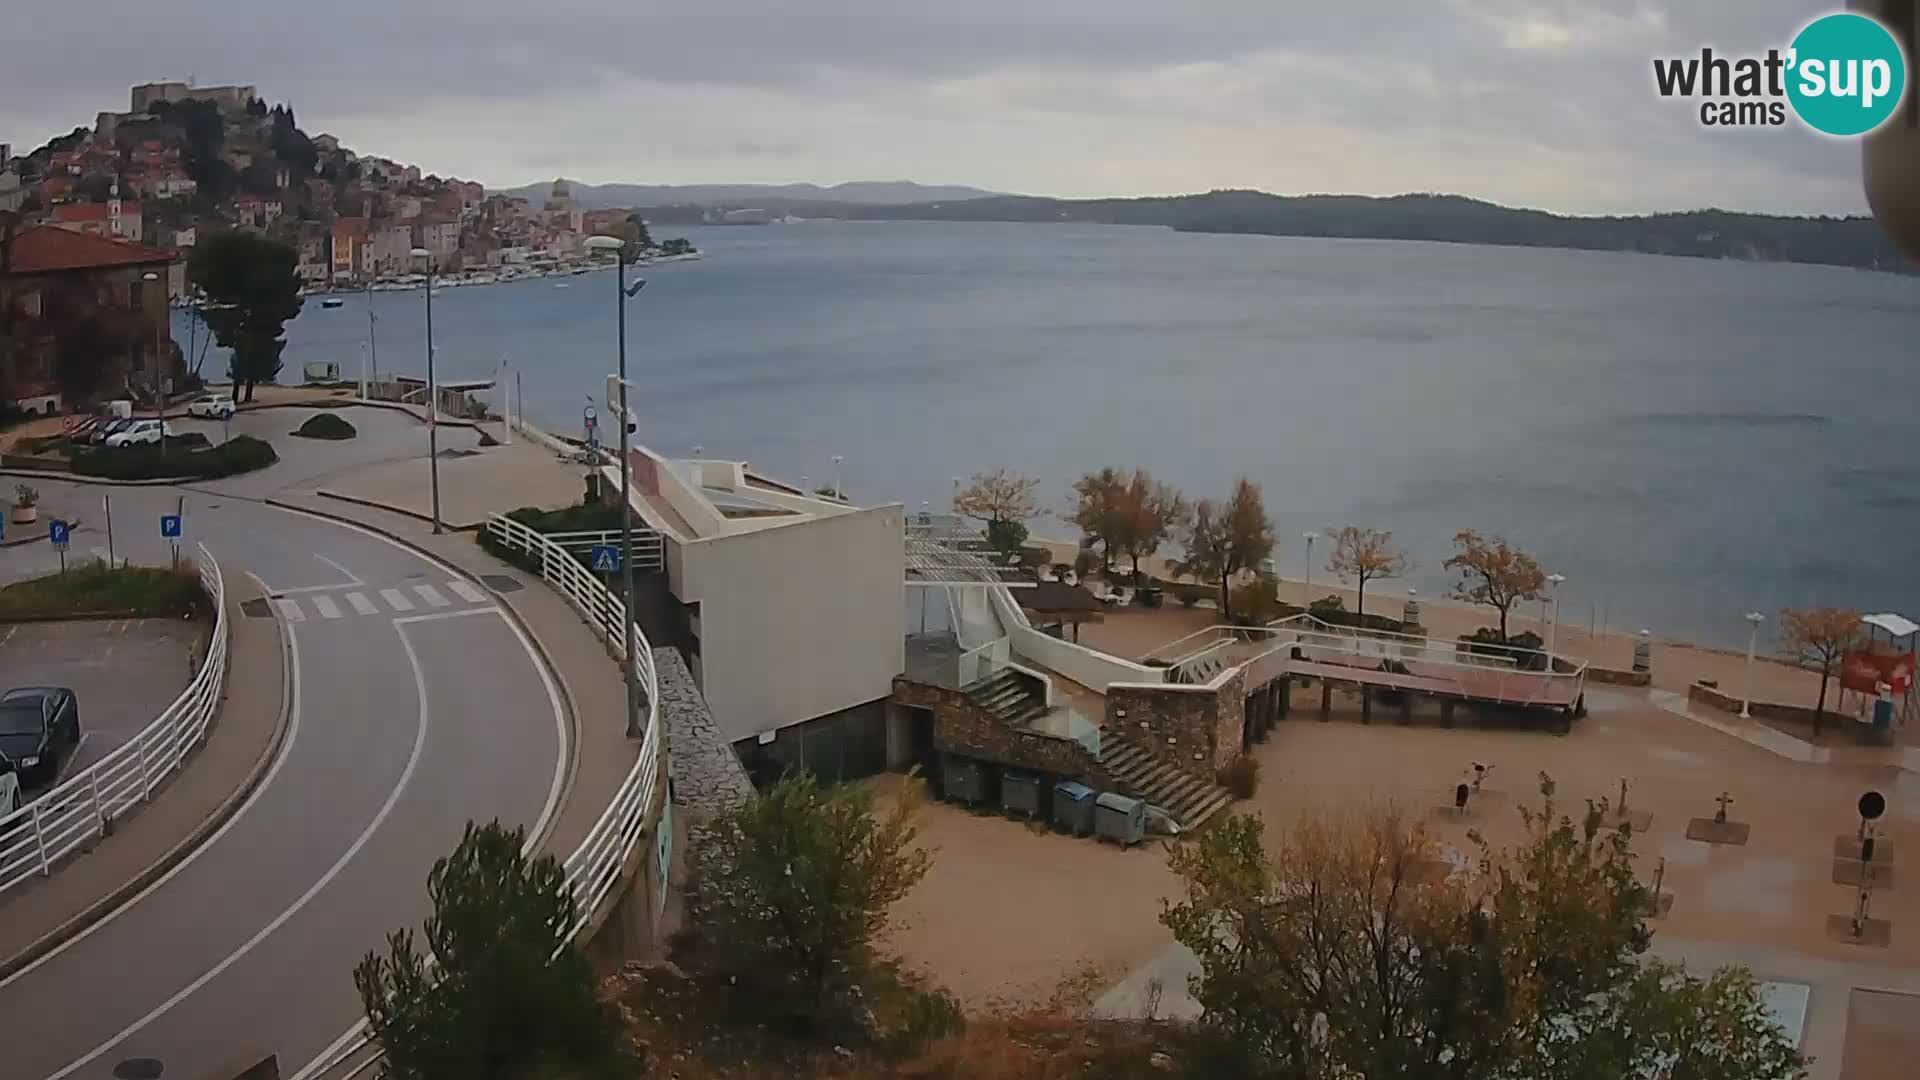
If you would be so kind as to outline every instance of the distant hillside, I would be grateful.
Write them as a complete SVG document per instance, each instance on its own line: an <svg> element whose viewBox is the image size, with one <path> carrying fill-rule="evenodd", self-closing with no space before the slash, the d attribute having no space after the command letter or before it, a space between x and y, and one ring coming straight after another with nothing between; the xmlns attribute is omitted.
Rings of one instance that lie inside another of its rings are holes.
<svg viewBox="0 0 1920 1080"><path fill-rule="evenodd" d="M1506 207L1460 196L1415 194L1381 198L1343 195L1278 196L1256 191L1234 190L1187 196L1086 200L999 196L961 202L882 206L824 206L810 209L811 216L854 219L1028 222L1080 222L1168 226L1181 231L1430 241L1624 251L1681 256L1809 263L1915 273L1920 267L1901 256L1870 217L1787 217L1708 210L1640 216L1579 217Z"/></svg>
<svg viewBox="0 0 1920 1080"><path fill-rule="evenodd" d="M570 181L573 196L582 208L593 209L680 205L777 208L783 209L797 203L821 202L875 206L941 202L989 197L998 193L963 186L871 181L848 182L827 187L807 183L778 185L733 184L687 185L584 184ZM528 199L537 207L544 203L552 182L525 185L498 193Z"/></svg>

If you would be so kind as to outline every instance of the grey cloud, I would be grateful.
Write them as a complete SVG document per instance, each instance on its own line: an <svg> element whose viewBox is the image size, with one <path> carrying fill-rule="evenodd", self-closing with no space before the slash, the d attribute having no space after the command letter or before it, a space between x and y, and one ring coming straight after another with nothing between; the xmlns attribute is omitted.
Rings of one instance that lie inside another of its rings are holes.
<svg viewBox="0 0 1920 1080"><path fill-rule="evenodd" d="M500 184L558 172L600 179L850 179L865 171L1068 194L1137 193L1164 183L1318 187L1295 167L1310 156L1373 190L1426 190L1443 178L1490 178L1482 193L1570 210L1693 205L1724 191L1731 206L1857 211L1852 149L1795 132L1706 133L1684 104L1659 100L1650 88L1652 55L1781 44L1805 19L1837 5L1810 0L1746 0L1736 5L1677 0L1416 0L1384 5L1245 0L997 0L923 8L908 0L851 0L811 9L763 0L623 4L349 1L268 11L227 0L174 8L121 1L47 7L10 28L8 82L37 92L0 103L0 137L25 146L124 103L127 83L163 78L256 82L271 99L292 101L308 129L331 129L354 146ZM1510 190L1492 153L1530 160L1604 163L1632 185L1568 178ZM1304 138L1337 128L1337 146L1262 151L1229 143L1236 128L1251 138ZM1126 171L1161 142L1189 159L1133 180Z"/></svg>

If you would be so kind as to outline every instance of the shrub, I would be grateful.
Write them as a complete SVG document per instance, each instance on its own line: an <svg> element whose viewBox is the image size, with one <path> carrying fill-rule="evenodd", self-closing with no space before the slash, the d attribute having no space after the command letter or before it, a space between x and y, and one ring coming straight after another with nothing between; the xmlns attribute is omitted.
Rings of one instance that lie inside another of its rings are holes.
<svg viewBox="0 0 1920 1080"><path fill-rule="evenodd" d="M906 1004L898 1041L902 1049L909 1053L918 1051L935 1041L960 1033L966 1026L965 1014L958 1001L945 990L935 989L928 991L915 991Z"/></svg>
<svg viewBox="0 0 1920 1080"><path fill-rule="evenodd" d="M1329 595L1310 602L1308 608L1309 614L1326 622L1344 625L1346 612L1343 599L1337 595Z"/></svg>
<svg viewBox="0 0 1920 1080"><path fill-rule="evenodd" d="M1234 623L1247 626L1264 626L1280 617L1282 613L1274 583L1270 580L1263 579L1248 582L1231 589L1230 602Z"/></svg>
<svg viewBox="0 0 1920 1080"><path fill-rule="evenodd" d="M1099 563L1099 558L1094 552L1083 547L1077 552L1073 564L1074 571L1080 578L1085 579Z"/></svg>
<svg viewBox="0 0 1920 1080"><path fill-rule="evenodd" d="M312 416L291 434L302 437L329 440L344 440L354 438L358 433L351 423L333 412L321 412Z"/></svg>
<svg viewBox="0 0 1920 1080"><path fill-rule="evenodd" d="M197 574L189 570L145 567L113 568L102 560L95 560L64 572L18 582L0 589L0 620L13 620L110 615L131 618L176 618L206 611L209 607Z"/></svg>
<svg viewBox="0 0 1920 1080"><path fill-rule="evenodd" d="M36 488L24 483L16 484L14 505L25 508L36 506L39 499L39 494Z"/></svg>
<svg viewBox="0 0 1920 1080"><path fill-rule="evenodd" d="M277 454L268 442L241 434L217 446L196 450L168 446L164 453L158 445L110 448L100 447L77 451L73 458L73 470L78 474L121 480L169 479L216 479L266 467L279 461Z"/></svg>
<svg viewBox="0 0 1920 1080"><path fill-rule="evenodd" d="M1545 670L1546 658L1540 651L1544 642L1539 635L1529 631L1503 638L1497 628L1482 627L1470 635L1462 635L1459 639L1471 654L1487 656L1510 657L1518 670Z"/></svg>
<svg viewBox="0 0 1920 1080"><path fill-rule="evenodd" d="M1240 753L1216 772L1216 782L1231 792L1235 798L1244 800L1253 797L1258 788L1260 769L1259 760L1248 753Z"/></svg>
<svg viewBox="0 0 1920 1080"><path fill-rule="evenodd" d="M995 520L989 522L986 529L986 538L990 547L1005 563L1012 563L1018 560L1029 535L1028 527L1020 521L1010 520Z"/></svg>

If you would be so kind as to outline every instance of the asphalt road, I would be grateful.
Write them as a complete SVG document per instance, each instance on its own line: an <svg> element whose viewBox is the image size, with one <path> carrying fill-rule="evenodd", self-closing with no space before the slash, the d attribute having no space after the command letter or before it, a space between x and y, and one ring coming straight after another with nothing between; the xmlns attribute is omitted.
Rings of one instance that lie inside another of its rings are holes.
<svg viewBox="0 0 1920 1080"><path fill-rule="evenodd" d="M276 438L287 468L189 490L118 488L111 493L117 555L151 563L169 555L157 519L186 497L188 545L204 541L230 579L252 572L273 594L294 655L293 725L260 789L210 842L111 917L0 985L0 1014L10 1035L0 1053L0 1076L107 1078L127 1058L158 1058L171 1076L194 1077L252 1051L278 1053L284 1076L293 1074L361 1018L350 967L391 929L418 924L429 909L424 884L431 862L449 852L470 818L538 827L554 807L568 760L560 702L550 677L480 583L455 574L373 534L263 505L247 497L383 450L378 443L287 449L303 440ZM100 489L49 481L39 484L48 502L97 502ZM273 410L273 426L298 424L297 410Z"/></svg>

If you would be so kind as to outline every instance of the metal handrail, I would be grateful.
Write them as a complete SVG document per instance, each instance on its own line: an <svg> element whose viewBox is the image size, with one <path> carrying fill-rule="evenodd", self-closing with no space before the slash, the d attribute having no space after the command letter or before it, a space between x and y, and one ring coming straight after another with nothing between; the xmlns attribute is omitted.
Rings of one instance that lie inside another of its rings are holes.
<svg viewBox="0 0 1920 1080"><path fill-rule="evenodd" d="M661 744L657 677L650 645L638 626L627 620L623 604L559 542L518 522L499 514L489 516L485 528L499 543L538 558L542 578L569 600L618 658L624 659L627 648L633 648L636 676L646 696L645 730L640 755L609 803L578 846L562 863L565 879L576 901L576 919L568 934L577 933L619 883L619 873L640 838L657 787ZM629 634L620 633L624 623Z"/></svg>
<svg viewBox="0 0 1920 1080"><path fill-rule="evenodd" d="M50 877L56 863L78 849L109 834L115 821L150 799L156 789L203 739L222 695L227 665L229 628L224 609L224 580L218 564L202 543L198 570L203 589L211 601L215 620L206 656L188 686L151 723L123 744L0 820L0 893L37 877Z"/></svg>

